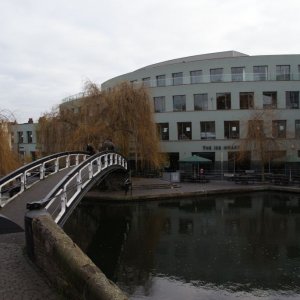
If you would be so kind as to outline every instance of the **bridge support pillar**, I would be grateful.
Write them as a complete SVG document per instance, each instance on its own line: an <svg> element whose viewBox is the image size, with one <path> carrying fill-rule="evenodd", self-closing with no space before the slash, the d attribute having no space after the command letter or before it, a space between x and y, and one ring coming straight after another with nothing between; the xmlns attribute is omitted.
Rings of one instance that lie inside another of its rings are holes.
<svg viewBox="0 0 300 300"><path fill-rule="evenodd" d="M42 208L43 209L38 209L28 210L25 215L24 222L25 231L26 249L27 253L29 257L32 261L35 261L34 244L34 240L32 226L33 219L40 216L45 215L49 215L49 214L46 210Z"/></svg>

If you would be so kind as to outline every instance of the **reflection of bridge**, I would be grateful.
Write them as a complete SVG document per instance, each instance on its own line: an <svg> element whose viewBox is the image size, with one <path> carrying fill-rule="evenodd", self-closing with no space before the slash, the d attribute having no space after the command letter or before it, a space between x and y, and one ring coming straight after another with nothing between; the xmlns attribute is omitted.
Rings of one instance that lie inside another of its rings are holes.
<svg viewBox="0 0 300 300"><path fill-rule="evenodd" d="M113 152L100 152L90 157L86 152L62 152L38 160L19 169L0 179L0 197L1 213L22 227L24 227L24 217L26 209L33 210L45 208L58 225L63 225L73 210L84 196L92 187L100 182L109 174L117 170L127 170L127 162L124 157L117 153Z"/></svg>

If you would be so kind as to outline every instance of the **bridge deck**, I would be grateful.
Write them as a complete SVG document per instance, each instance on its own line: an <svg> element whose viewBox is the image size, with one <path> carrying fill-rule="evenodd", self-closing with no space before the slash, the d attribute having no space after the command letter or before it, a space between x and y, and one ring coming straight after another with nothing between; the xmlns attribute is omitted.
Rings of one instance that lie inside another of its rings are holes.
<svg viewBox="0 0 300 300"><path fill-rule="evenodd" d="M5 206L1 210L0 208L0 213L7 217L20 226L24 229L24 218L26 211L26 203L43 199L53 188L64 176L72 170L72 167L53 174L42 181L41 181L34 185Z"/></svg>

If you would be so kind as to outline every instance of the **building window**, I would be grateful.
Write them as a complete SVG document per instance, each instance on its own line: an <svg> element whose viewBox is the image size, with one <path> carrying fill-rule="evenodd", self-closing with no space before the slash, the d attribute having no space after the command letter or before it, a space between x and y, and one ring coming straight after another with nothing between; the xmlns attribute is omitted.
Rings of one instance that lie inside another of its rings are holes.
<svg viewBox="0 0 300 300"><path fill-rule="evenodd" d="M27 142L29 143L33 143L33 138L32 131L27 131Z"/></svg>
<svg viewBox="0 0 300 300"><path fill-rule="evenodd" d="M173 73L172 76L173 81L173 85L182 85L183 83L183 73L181 72L177 72L179 73Z"/></svg>
<svg viewBox="0 0 300 300"><path fill-rule="evenodd" d="M263 107L264 109L277 108L277 92L263 92Z"/></svg>
<svg viewBox="0 0 300 300"><path fill-rule="evenodd" d="M131 80L130 82L132 86L135 86L138 82L138 80Z"/></svg>
<svg viewBox="0 0 300 300"><path fill-rule="evenodd" d="M203 82L202 81L202 70L197 70L195 71L191 71L190 74L190 78L191 84L195 84Z"/></svg>
<svg viewBox="0 0 300 300"><path fill-rule="evenodd" d="M287 91L286 94L286 108L293 109L299 109L299 92L297 91Z"/></svg>
<svg viewBox="0 0 300 300"><path fill-rule="evenodd" d="M286 136L286 120L273 120L272 123L272 136L275 138L285 138Z"/></svg>
<svg viewBox="0 0 300 300"><path fill-rule="evenodd" d="M228 139L238 139L239 137L239 121L224 121L224 137Z"/></svg>
<svg viewBox="0 0 300 300"><path fill-rule="evenodd" d="M148 78L143 78L142 81L144 86L146 87L150 87L151 85L150 77L146 77Z"/></svg>
<svg viewBox="0 0 300 300"><path fill-rule="evenodd" d="M14 138L14 132L11 132L11 144L14 144L15 139Z"/></svg>
<svg viewBox="0 0 300 300"><path fill-rule="evenodd" d="M157 87L167 86L166 85L166 76L164 75L160 75L156 76L156 83Z"/></svg>
<svg viewBox="0 0 300 300"><path fill-rule="evenodd" d="M290 65L277 65L276 68L276 80L290 80Z"/></svg>
<svg viewBox="0 0 300 300"><path fill-rule="evenodd" d="M194 94L194 110L197 111L204 110L208 110L208 94Z"/></svg>
<svg viewBox="0 0 300 300"><path fill-rule="evenodd" d="M18 131L18 143L24 143L24 139L23 132L22 131Z"/></svg>
<svg viewBox="0 0 300 300"><path fill-rule="evenodd" d="M157 129L160 140L169 140L169 123L157 123Z"/></svg>
<svg viewBox="0 0 300 300"><path fill-rule="evenodd" d="M184 95L176 95L174 96L173 97L173 111L185 111L186 109L186 96Z"/></svg>
<svg viewBox="0 0 300 300"><path fill-rule="evenodd" d="M201 140L207 140L214 139L216 138L215 127L215 121L202 121L204 122L200 122L201 133L200 134Z"/></svg>
<svg viewBox="0 0 300 300"><path fill-rule="evenodd" d="M192 123L190 122L178 122L177 124L178 136L178 140L191 140L192 136Z"/></svg>
<svg viewBox="0 0 300 300"><path fill-rule="evenodd" d="M243 67L232 67L231 69L231 73L232 81L244 81L245 79L245 68Z"/></svg>
<svg viewBox="0 0 300 300"><path fill-rule="evenodd" d="M227 110L231 109L231 94L229 93L218 93L216 94L217 104L217 110Z"/></svg>
<svg viewBox="0 0 300 300"><path fill-rule="evenodd" d="M217 68L215 69L210 69L210 81L213 82L222 82L223 80L223 68Z"/></svg>
<svg viewBox="0 0 300 300"><path fill-rule="evenodd" d="M268 67L266 66L255 66L254 65L253 70L254 81L263 81L268 79Z"/></svg>
<svg viewBox="0 0 300 300"><path fill-rule="evenodd" d="M240 97L240 109L253 109L254 107L254 93L252 92L240 92L239 99Z"/></svg>
<svg viewBox="0 0 300 300"><path fill-rule="evenodd" d="M154 111L157 113L161 112L165 112L165 96L159 96L161 97L156 97L152 98L154 99Z"/></svg>
<svg viewBox="0 0 300 300"><path fill-rule="evenodd" d="M300 120L295 120L295 138L300 138Z"/></svg>

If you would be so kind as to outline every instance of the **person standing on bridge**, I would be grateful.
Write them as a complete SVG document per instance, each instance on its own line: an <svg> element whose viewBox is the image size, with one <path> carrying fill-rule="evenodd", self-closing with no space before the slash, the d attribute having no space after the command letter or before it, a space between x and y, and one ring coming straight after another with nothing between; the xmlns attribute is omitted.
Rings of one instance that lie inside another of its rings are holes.
<svg viewBox="0 0 300 300"><path fill-rule="evenodd" d="M103 142L101 150L104 151L115 151L115 146L111 139L109 138L108 138Z"/></svg>
<svg viewBox="0 0 300 300"><path fill-rule="evenodd" d="M88 155L92 155L91 156L95 154L95 151L93 147L89 142L86 147L86 151L90 154Z"/></svg>

